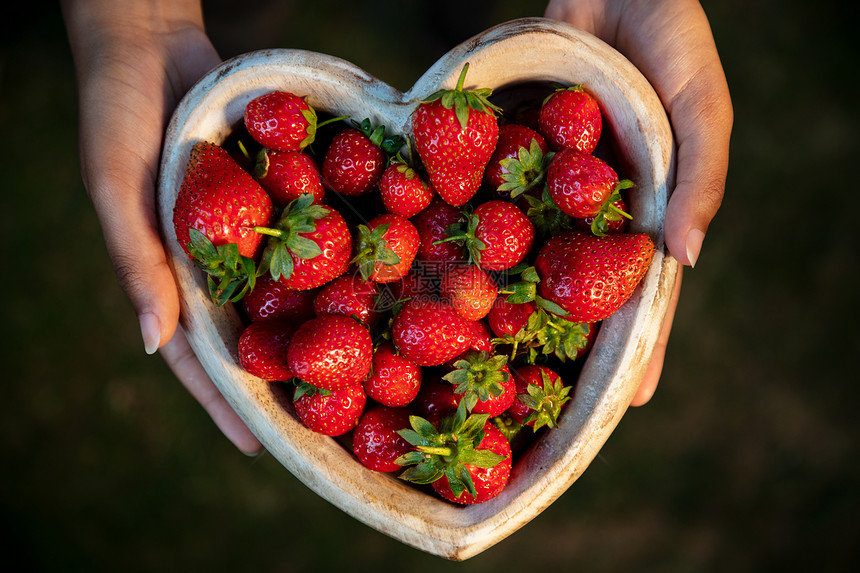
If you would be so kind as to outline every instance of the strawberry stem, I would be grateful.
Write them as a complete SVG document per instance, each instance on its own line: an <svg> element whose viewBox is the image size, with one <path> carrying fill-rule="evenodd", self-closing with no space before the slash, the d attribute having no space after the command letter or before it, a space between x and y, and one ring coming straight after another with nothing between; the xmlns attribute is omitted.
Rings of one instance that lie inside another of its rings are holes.
<svg viewBox="0 0 860 573"><path fill-rule="evenodd" d="M324 126L338 121L342 121L351 118L347 114L346 116L342 116L331 118L317 124L316 127L318 129Z"/></svg>
<svg viewBox="0 0 860 573"><path fill-rule="evenodd" d="M463 67L460 74L455 90L458 91L463 91L464 84L466 75L469 68L469 62L466 62Z"/></svg>
<svg viewBox="0 0 860 573"><path fill-rule="evenodd" d="M453 452L452 448L440 446L436 447L432 446L417 446L418 450L424 453L442 456L444 458L451 458L454 452Z"/></svg>
<svg viewBox="0 0 860 573"><path fill-rule="evenodd" d="M254 226L253 231L261 234L270 236L278 238L282 238L284 236L284 232L280 230L261 226Z"/></svg>

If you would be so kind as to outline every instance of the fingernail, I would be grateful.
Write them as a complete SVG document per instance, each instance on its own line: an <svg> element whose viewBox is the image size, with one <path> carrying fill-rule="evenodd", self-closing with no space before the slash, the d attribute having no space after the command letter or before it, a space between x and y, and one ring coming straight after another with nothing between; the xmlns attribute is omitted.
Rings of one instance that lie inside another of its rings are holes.
<svg viewBox="0 0 860 573"><path fill-rule="evenodd" d="M144 342L145 350L148 355L152 355L158 350L160 343L160 322L157 316L151 313L143 313L139 318L142 337Z"/></svg>
<svg viewBox="0 0 860 573"><path fill-rule="evenodd" d="M690 229L686 238L686 246L687 256L691 267L694 267L700 254L702 245L705 235L700 229Z"/></svg>

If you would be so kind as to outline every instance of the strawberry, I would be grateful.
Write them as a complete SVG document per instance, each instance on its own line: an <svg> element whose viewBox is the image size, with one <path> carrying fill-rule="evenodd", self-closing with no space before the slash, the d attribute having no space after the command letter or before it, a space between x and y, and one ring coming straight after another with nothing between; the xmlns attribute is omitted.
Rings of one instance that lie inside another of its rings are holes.
<svg viewBox="0 0 860 573"><path fill-rule="evenodd" d="M472 339L469 346L469 349L479 351L485 351L489 352L493 350L492 339L492 334L486 321L482 320L475 320L468 323L469 329L472 334Z"/></svg>
<svg viewBox="0 0 860 573"><path fill-rule="evenodd" d="M280 282L273 279L270 274L264 274L257 279L254 289L241 300L241 304L247 318L251 321L274 319L282 319L296 324L300 324L315 316L313 302L317 293L316 289L297 291L283 286Z"/></svg>
<svg viewBox="0 0 860 573"><path fill-rule="evenodd" d="M322 175L325 187L347 196L358 196L367 194L375 188L387 165L389 153L396 153L403 144L403 138L386 136L384 125L372 130L369 118L359 124L353 122L354 127L346 129L335 135L326 151L322 164Z"/></svg>
<svg viewBox="0 0 860 573"><path fill-rule="evenodd" d="M535 261L535 267L539 276L538 291L542 297L558 305L568 313L565 319L577 323L590 323L605 319L614 314L629 297L647 271L654 254L654 242L643 233L609 235L605 237L597 237L574 231L567 231L551 238L540 250Z"/></svg>
<svg viewBox="0 0 860 573"><path fill-rule="evenodd" d="M440 242L455 242L462 245L468 254L470 261L487 270L504 270L512 268L521 262L531 249L534 241L534 227L526 215L512 203L500 200L491 200L481 204L470 214L466 215L466 221L451 227L447 231L448 237Z"/></svg>
<svg viewBox="0 0 860 573"><path fill-rule="evenodd" d="M442 369L450 371L456 369L456 362L465 358L470 351L485 352L489 353L493 351L494 347L492 334L485 320L469 320L467 325L471 338L469 345L464 352L442 364Z"/></svg>
<svg viewBox="0 0 860 573"><path fill-rule="evenodd" d="M437 366L464 352L473 338L467 323L450 305L442 302L411 300L406 302L394 318L392 326L392 340L402 356L421 366Z"/></svg>
<svg viewBox="0 0 860 573"><path fill-rule="evenodd" d="M367 398L360 383L333 390L325 390L306 383L298 383L293 398L294 409L301 422L312 431L329 436L341 436L352 430L357 426L366 406Z"/></svg>
<svg viewBox="0 0 860 573"><path fill-rule="evenodd" d="M454 387L449 383L435 376L425 376L422 380L422 384L418 394L409 407L417 414L435 424L439 422L442 418L454 412L458 406L458 401L454 394Z"/></svg>
<svg viewBox="0 0 860 573"><path fill-rule="evenodd" d="M507 302L507 295L500 295L488 314L487 319L490 328L496 337L514 337L526 328L528 320L531 315L536 309L534 302L513 303Z"/></svg>
<svg viewBox="0 0 860 573"><path fill-rule="evenodd" d="M466 504L480 503L496 497L507 484L511 470L511 448L509 442L495 426L489 422L487 414L473 414L466 417L465 408L457 408L456 414L441 419L438 429L429 421L417 416L410 416L410 428L399 431L400 435L414 447L415 451L405 453L395 460L398 465L410 466L399 475L401 479L420 484L430 484L441 497L457 503Z"/></svg>
<svg viewBox="0 0 860 573"><path fill-rule="evenodd" d="M556 428L561 411L563 405L571 399L570 394L572 386L565 386L560 376L549 367L538 365L526 365L514 370L513 375L516 386L517 398L508 410L508 414L516 421L532 428L536 431L543 427Z"/></svg>
<svg viewBox="0 0 860 573"><path fill-rule="evenodd" d="M467 486L458 494L460 487L452 472L444 474L442 478L433 483L434 490L447 500L462 504L471 504L482 503L498 496L507 484L511 472L512 462L511 446L507 439L495 425L488 421L484 425L483 430L484 436L474 448L479 452L490 452L503 459L491 467L484 467L482 458L462 465L468 472L475 489L474 495Z"/></svg>
<svg viewBox="0 0 860 573"><path fill-rule="evenodd" d="M365 225L359 225L356 243L356 255L351 261L358 266L362 278L380 283L387 283L397 281L407 275L419 249L420 239L417 229L408 219L395 214L385 213L375 217Z"/></svg>
<svg viewBox="0 0 860 573"><path fill-rule="evenodd" d="M399 161L394 161L385 169L378 185L383 205L388 212L408 218L412 217L426 208L435 196L435 192L431 185L427 182L407 163Z"/></svg>
<svg viewBox="0 0 860 573"><path fill-rule="evenodd" d="M366 328L353 318L337 315L324 315L305 322L295 331L287 352L287 364L294 375L303 381L327 390L334 390L360 383L370 371L372 355L372 339Z"/></svg>
<svg viewBox="0 0 860 573"><path fill-rule="evenodd" d="M414 363L396 353L394 346L389 342L384 342L377 347L373 355L371 373L364 381L365 391L369 397L383 405L393 407L401 407L406 406L414 400L420 390L422 378L422 369Z"/></svg>
<svg viewBox="0 0 860 573"><path fill-rule="evenodd" d="M561 211L575 218L592 218L591 228L593 233L600 236L605 235L608 223L622 218L630 218L629 214L618 209L616 203L621 197L621 191L633 186L632 181L625 179L619 181L617 174L608 164L595 156L572 149L566 148L556 154L550 163L547 175L547 188L553 201Z"/></svg>
<svg viewBox="0 0 860 573"><path fill-rule="evenodd" d="M414 448L397 433L400 430L409 428L409 411L402 408L394 408L382 406L375 406L365 411L352 435L353 451L358 459L364 466L376 471L391 472L399 470L403 467L394 461Z"/></svg>
<svg viewBox="0 0 860 573"><path fill-rule="evenodd" d="M431 183L440 197L453 206L460 207L472 198L481 184L484 170L494 150L498 137L498 124L495 112L500 109L486 99L492 94L490 89L464 91L463 87L468 67L467 63L463 68L455 88L439 90L419 103L412 117L412 128L415 148L427 171Z"/></svg>
<svg viewBox="0 0 860 573"><path fill-rule="evenodd" d="M272 228L256 227L257 232L271 236L263 256L273 278L285 286L295 290L306 290L323 285L346 272L350 261L352 238L346 223L339 212L329 207L313 204L313 195L303 194L287 206L280 218Z"/></svg>
<svg viewBox="0 0 860 573"><path fill-rule="evenodd" d="M590 347L595 331L593 325L576 323L567 319L568 313L564 308L538 294L539 274L535 267L526 267L520 274L521 281L506 285L503 300L497 300L488 318L497 335L493 341L494 345L506 344L511 346L510 361L522 354L527 354L526 362L534 363L539 354L552 355L563 362L569 359L574 360L585 353ZM548 264L560 265L564 259L561 249L550 247L544 251L545 258L539 257L536 263L544 270L551 272L554 267Z"/></svg>
<svg viewBox="0 0 860 573"><path fill-rule="evenodd" d="M313 197L315 203L322 203L324 199L324 190L318 166L315 161L308 153L298 150L279 151L263 148L257 155L256 163L253 169L252 174L269 195L276 207L283 208L304 193L310 193Z"/></svg>
<svg viewBox="0 0 860 573"><path fill-rule="evenodd" d="M460 316L470 321L476 321L485 317L489 312L498 294L498 289L495 283L488 273L475 265L451 265L443 277L441 283L441 293L450 303Z"/></svg>
<svg viewBox="0 0 860 573"><path fill-rule="evenodd" d="M252 138L266 148L284 151L303 149L315 140L317 126L317 114L304 98L289 92L273 91L254 98L246 105L244 113L244 123Z"/></svg>
<svg viewBox="0 0 860 573"><path fill-rule="evenodd" d="M534 302L530 301L518 302L508 302L509 295L500 295L496 301L487 317L488 324L495 337L490 340L494 346L510 345L509 357L512 362L519 354L532 348L536 345L537 332L534 318L537 308Z"/></svg>
<svg viewBox="0 0 860 573"><path fill-rule="evenodd" d="M239 338L238 345L238 352L241 365L246 372L268 381L285 381L294 377L287 364L286 357L288 347L295 328L292 324L286 321L273 319L254 322L246 326Z"/></svg>
<svg viewBox="0 0 860 573"><path fill-rule="evenodd" d="M574 86L557 90L548 96L540 109L538 122L539 130L544 136L552 149L557 151L563 148L573 148L585 153L593 152L601 135L602 127L602 116L597 100L580 86Z"/></svg>
<svg viewBox="0 0 860 573"><path fill-rule="evenodd" d="M552 355L560 361L574 360L585 355L592 345L598 328L595 324L578 323L550 313L540 312L531 320L534 336L534 342L531 347L539 347L540 352L545 355Z"/></svg>
<svg viewBox="0 0 860 573"><path fill-rule="evenodd" d="M237 300L253 287L256 276L255 260L263 237L253 231L256 226L268 224L273 214L273 206L270 198L260 186L222 147L202 140L192 146L188 163L173 210L173 221L177 239L184 249L208 275L210 294L219 305L231 300Z"/></svg>
<svg viewBox="0 0 860 573"><path fill-rule="evenodd" d="M352 317L358 320L367 327L375 326L380 316L376 309L376 297L378 293L378 288L376 284L370 281L363 281L361 277L350 274L345 274L333 280L321 288L313 300L313 309L316 316L337 315Z"/></svg>
<svg viewBox="0 0 860 573"><path fill-rule="evenodd" d="M420 245L416 257L423 262L435 261L446 262L453 262L466 260L461 247L453 242L440 242L447 238L446 230L453 225L463 220L463 216L460 211L439 198L434 198L430 205L411 219L420 236Z"/></svg>
<svg viewBox="0 0 860 573"><path fill-rule="evenodd" d="M518 204L526 213L535 228L536 233L542 237L551 236L573 228L576 220L565 213L555 204L545 184L540 191L534 190L521 195ZM593 219L588 221L589 229Z"/></svg>
<svg viewBox="0 0 860 573"><path fill-rule="evenodd" d="M608 234L614 234L627 232L629 227L629 222L631 218L627 213L627 204L621 196L610 204L605 205L600 214L579 219L573 219L575 227L581 231L586 232L590 232L596 235L601 236Z"/></svg>
<svg viewBox="0 0 860 573"><path fill-rule="evenodd" d="M534 188L539 189L544 180L549 157L549 148L542 136L530 128L516 124L500 125L498 143L485 171L484 176L485 182L500 194L514 198Z"/></svg>
<svg viewBox="0 0 860 573"><path fill-rule="evenodd" d="M507 365L507 357L500 355L492 355L487 352L468 351L464 358L455 362L455 369L442 377L453 385L455 397L458 401L463 401L468 412L487 414L492 417L500 414L509 408L515 398L516 388Z"/></svg>

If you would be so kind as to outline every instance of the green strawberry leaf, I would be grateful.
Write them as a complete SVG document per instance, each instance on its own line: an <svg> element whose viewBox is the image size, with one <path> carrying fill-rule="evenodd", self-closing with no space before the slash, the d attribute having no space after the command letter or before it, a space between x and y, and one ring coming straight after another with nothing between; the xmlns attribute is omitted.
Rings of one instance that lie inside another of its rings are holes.
<svg viewBox="0 0 860 573"><path fill-rule="evenodd" d="M323 251L316 242L306 237L297 234L292 236L285 242L285 246L296 256L303 259L311 259L321 255Z"/></svg>

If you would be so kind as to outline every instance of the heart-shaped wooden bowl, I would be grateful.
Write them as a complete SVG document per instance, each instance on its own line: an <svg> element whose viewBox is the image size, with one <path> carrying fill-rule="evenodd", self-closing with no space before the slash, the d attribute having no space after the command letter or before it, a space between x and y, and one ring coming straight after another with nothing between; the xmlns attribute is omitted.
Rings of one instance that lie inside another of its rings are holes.
<svg viewBox="0 0 860 573"><path fill-rule="evenodd" d="M463 560L490 547L530 521L563 493L589 465L622 417L639 384L658 337L679 267L664 251L663 220L673 172L673 140L665 111L651 86L631 63L602 41L564 24L532 17L499 25L456 47L429 69L407 93L399 92L347 62L327 55L297 50L271 50L249 53L223 63L193 87L177 108L166 134L159 184L160 224L181 297L181 326L211 379L272 455L313 491L364 523L404 543L448 559ZM648 232L658 248L647 276L624 307L604 323L576 383L575 396L567 406L557 430L548 431L518 459L507 487L496 499L467 507L445 502L389 475L366 470L346 448L331 438L310 432L295 417L289 393L279 384L269 383L244 373L237 359L237 341L243 325L231 306L218 308L210 301L203 275L191 262L177 242L172 226L172 210L192 145L201 139L222 143L241 123L246 102L276 88L304 95L317 110L374 121L402 134L410 133L409 119L419 100L442 87L453 87L465 62L471 64L466 85L498 89L535 80L584 85L600 100L606 121L605 133L614 139L628 176L637 184L631 202L634 231Z"/></svg>

